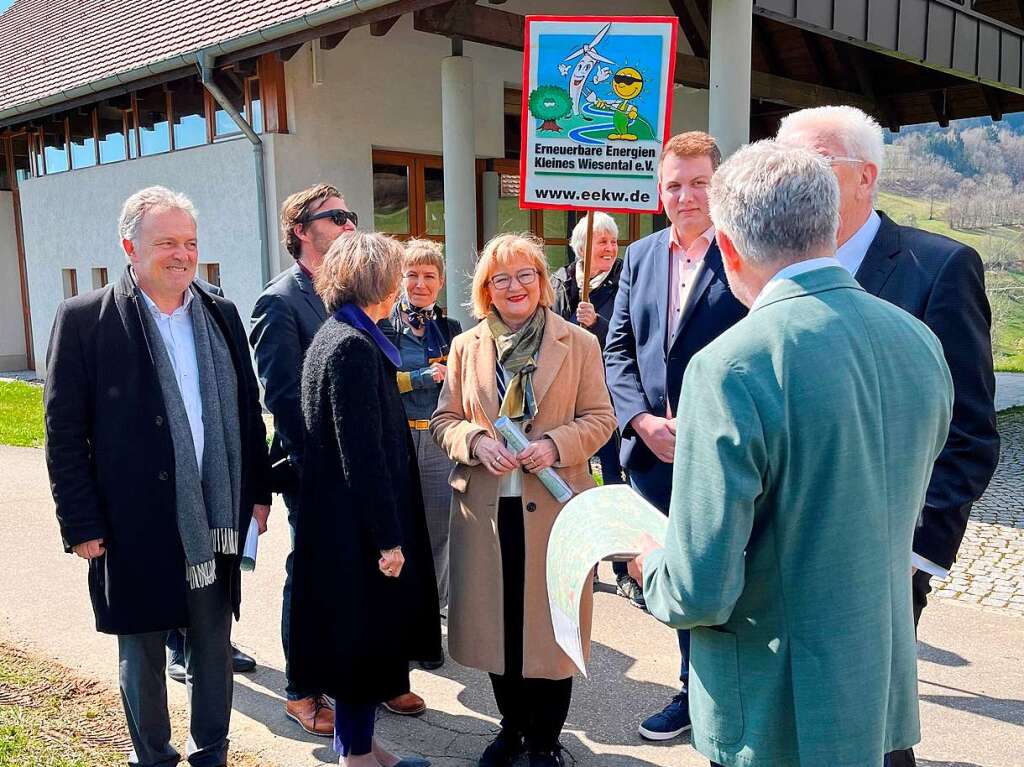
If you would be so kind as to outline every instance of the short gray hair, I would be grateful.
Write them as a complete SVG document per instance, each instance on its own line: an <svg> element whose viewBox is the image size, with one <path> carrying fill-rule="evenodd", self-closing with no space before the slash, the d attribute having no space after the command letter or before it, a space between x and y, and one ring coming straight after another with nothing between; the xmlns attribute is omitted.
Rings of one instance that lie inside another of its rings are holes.
<svg viewBox="0 0 1024 767"><path fill-rule="evenodd" d="M782 119L775 139L781 143L790 143L790 136L796 132L807 131L831 138L841 145L846 156L874 164L878 169L880 177L884 162L884 131L875 119L858 108L844 105L809 108L792 113Z"/></svg>
<svg viewBox="0 0 1024 767"><path fill-rule="evenodd" d="M332 243L315 278L315 289L321 297L328 312L333 312L345 303L353 303L362 308L379 303L398 290L405 251L403 243L383 234L356 231L345 232Z"/></svg>
<svg viewBox="0 0 1024 767"><path fill-rule="evenodd" d="M593 230L595 237L598 232L602 231L611 233L616 240L618 240L619 229L614 219L606 213L598 211L589 213L578 221L573 229L570 240L570 244L577 258L585 258L586 236L589 215L594 215L594 226Z"/></svg>
<svg viewBox="0 0 1024 767"><path fill-rule="evenodd" d="M728 235L745 261L757 264L788 263L799 261L827 249L834 250L839 220L839 192L838 183L826 160L808 149L782 146L773 141L761 141L742 148L722 165L713 177L709 190L710 212L716 227Z"/></svg>
<svg viewBox="0 0 1024 767"><path fill-rule="evenodd" d="M118 228L120 239L135 242L144 215L152 208L167 208L183 210L191 216L194 222L197 218L197 212L191 200L186 196L162 186L152 186L143 189L133 194L124 202L119 219Z"/></svg>

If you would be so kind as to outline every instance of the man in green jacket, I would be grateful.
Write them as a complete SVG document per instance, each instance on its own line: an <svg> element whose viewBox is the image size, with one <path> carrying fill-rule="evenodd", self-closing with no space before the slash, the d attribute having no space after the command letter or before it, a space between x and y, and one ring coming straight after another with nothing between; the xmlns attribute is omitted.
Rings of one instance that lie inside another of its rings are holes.
<svg viewBox="0 0 1024 767"><path fill-rule="evenodd" d="M902 310L865 292L834 258L839 188L825 158L763 141L743 149L720 168L711 185L711 209L731 289L751 313L696 355L685 373L681 395L691 415L678 425L669 531L664 549L653 547L632 566L641 572L650 613L675 628L693 628L690 701L694 746L718 765L763 767L868 767L882 764L884 755L919 741L915 639L909 578L913 534L934 461L946 440L951 414L953 388L940 344L924 324Z"/></svg>

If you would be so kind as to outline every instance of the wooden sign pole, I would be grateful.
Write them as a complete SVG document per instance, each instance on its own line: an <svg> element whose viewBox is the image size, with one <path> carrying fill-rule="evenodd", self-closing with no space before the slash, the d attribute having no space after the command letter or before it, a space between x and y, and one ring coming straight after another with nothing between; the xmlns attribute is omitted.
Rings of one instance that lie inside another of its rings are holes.
<svg viewBox="0 0 1024 767"><path fill-rule="evenodd" d="M594 211L590 211L586 213L587 219L587 229L585 242L584 261L584 281L581 290L581 302L589 302L590 284L592 261L591 255L593 234Z"/></svg>

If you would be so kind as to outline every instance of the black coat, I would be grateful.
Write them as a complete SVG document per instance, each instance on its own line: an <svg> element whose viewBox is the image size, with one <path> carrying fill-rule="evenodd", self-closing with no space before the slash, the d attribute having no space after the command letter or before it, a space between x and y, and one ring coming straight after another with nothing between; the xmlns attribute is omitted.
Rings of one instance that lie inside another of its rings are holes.
<svg viewBox="0 0 1024 767"><path fill-rule="evenodd" d="M597 336L601 349L604 349L610 322L614 309L620 274L622 270L622 261L617 259L609 271L608 275L599 287L590 293L589 300L594 306L598 318L593 328L586 328ZM581 290L576 277L576 260L555 272L552 276L552 285L555 295L554 312L568 321L579 324L576 318L576 311L581 299Z"/></svg>
<svg viewBox="0 0 1024 767"><path fill-rule="evenodd" d="M151 356L140 312L149 310L134 294L134 283L127 269L120 280L102 289L69 299L60 304L49 343L45 392L46 459L65 551L91 539L104 538L106 554L89 562L88 582L98 631L121 634L158 631L188 626L184 554L178 529L175 496L175 460L162 392ZM202 301L227 340L237 377L242 454L240 526L242 548L255 503L269 504L267 447L256 379L250 363L244 328L232 302L199 289L195 300ZM237 618L240 600L239 557L222 557L219 572L230 572L232 604Z"/></svg>
<svg viewBox="0 0 1024 767"><path fill-rule="evenodd" d="M882 224L855 276L859 283L870 293L899 306L927 324L941 342L954 385L953 417L947 442L935 464L927 492L922 521L915 533L913 552L945 568L951 567L966 529L972 503L982 496L998 464L999 444L994 405L995 385L990 333L991 313L985 290L983 263L975 250L952 239L914 228L897 225L883 213Z"/></svg>
<svg viewBox="0 0 1024 767"><path fill-rule="evenodd" d="M296 263L272 280L257 300L252 313L250 338L259 378L264 390L264 403L274 418L274 433L270 448L270 462L275 466L276 490L292 490L297 484L303 448L303 425L300 400L302 366L305 353L327 315L325 308L309 277Z"/></svg>
<svg viewBox="0 0 1024 767"><path fill-rule="evenodd" d="M296 529L289 653L290 674L296 686L327 691L346 703L378 703L408 691L408 661L434 659L441 655L438 596L414 450L396 381L396 369L366 333L330 317L318 332L306 354L302 382L302 409L306 428L300 506ZM406 562L399 578L384 577L378 566L381 551L401 544Z"/></svg>

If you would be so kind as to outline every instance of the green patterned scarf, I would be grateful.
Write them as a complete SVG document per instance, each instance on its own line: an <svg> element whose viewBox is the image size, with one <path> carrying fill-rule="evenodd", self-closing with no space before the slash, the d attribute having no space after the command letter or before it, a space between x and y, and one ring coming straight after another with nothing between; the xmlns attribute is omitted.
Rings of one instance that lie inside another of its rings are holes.
<svg viewBox="0 0 1024 767"><path fill-rule="evenodd" d="M487 320L490 332L495 341L498 360L505 372L513 376L507 385L505 395L501 403L499 414L517 420L534 417L538 411L533 389L533 374L537 368L537 359L543 337L546 315L545 308L539 307L529 321L516 331L509 328L492 304Z"/></svg>

